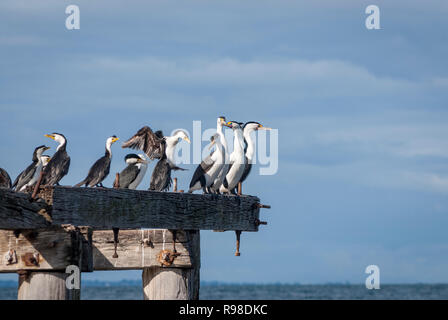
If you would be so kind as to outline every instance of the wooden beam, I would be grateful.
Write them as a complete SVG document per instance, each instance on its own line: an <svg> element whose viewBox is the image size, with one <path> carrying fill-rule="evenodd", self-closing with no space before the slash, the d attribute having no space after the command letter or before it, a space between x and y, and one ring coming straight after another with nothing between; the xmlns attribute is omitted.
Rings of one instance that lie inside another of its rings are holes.
<svg viewBox="0 0 448 320"><path fill-rule="evenodd" d="M258 231L259 204L259 198L252 196L205 195L182 193L131 190L125 189L91 188L54 187L47 187L40 194L52 208L51 215L53 224L71 224L76 226L85 225L98 230L116 227L123 229L156 228L178 230L227 230Z"/></svg>
<svg viewBox="0 0 448 320"><path fill-rule="evenodd" d="M44 228L51 224L50 218L48 214L48 205L43 201L32 201L31 196L25 193L20 193L7 189L0 188L0 229L11 229Z"/></svg>
<svg viewBox="0 0 448 320"><path fill-rule="evenodd" d="M66 267L70 265L82 265L81 271L93 271L91 267L93 264L87 252L84 253L83 248L88 247L89 233L87 229L82 230L74 227L58 227L55 226L44 229L21 230L20 233L14 231L0 230L0 273L23 271L61 271L65 272Z"/></svg>
<svg viewBox="0 0 448 320"><path fill-rule="evenodd" d="M94 231L92 245L94 266L94 270L121 270L142 269L148 267L162 266L160 255L163 250L174 253L173 238L173 233L168 230L120 230L119 235L119 241L117 249L118 258L113 258L114 250L113 231ZM175 248L178 254L169 266L172 268L192 268L192 263L190 258L192 249L191 244L188 240L184 231L177 231Z"/></svg>

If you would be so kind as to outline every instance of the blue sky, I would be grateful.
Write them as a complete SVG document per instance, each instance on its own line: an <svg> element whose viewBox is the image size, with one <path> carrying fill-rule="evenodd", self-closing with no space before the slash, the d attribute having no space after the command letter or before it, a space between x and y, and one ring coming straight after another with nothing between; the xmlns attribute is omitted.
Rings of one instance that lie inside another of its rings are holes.
<svg viewBox="0 0 448 320"><path fill-rule="evenodd" d="M105 139L113 133L125 140L145 124L168 132L177 128L192 130L192 120L201 120L205 129L215 126L217 116L243 121L255 120L279 130L279 172L273 176L252 175L243 190L258 196L273 209L262 211L262 218L270 223L257 233L242 233L241 258L233 257L235 242L233 233L202 232L202 279L233 282L291 282L310 283L345 282L364 283L366 265L375 264L380 266L382 283L448 282L448 196L448 71L446 59L448 55L448 3L444 1L243 1L118 1L41 1L7 0L0 3L0 108L1 114L0 167L5 168L13 178L30 162L32 150L43 143L55 147L43 134L56 131L64 133L69 139L68 150L72 158L70 173L61 183L72 185L82 180L91 164L102 154ZM65 6L77 3L81 12L81 30L65 30ZM377 4L381 11L381 30L366 30L364 23L366 6ZM139 278L140 272L87 273L84 278L113 280ZM126 151L115 145L111 172L121 171ZM182 189L187 187L195 165L189 165L189 171L178 175ZM0 279L15 279L16 275L0 275ZM113 179L111 175L104 184L110 186ZM142 187L149 185L148 174Z"/></svg>

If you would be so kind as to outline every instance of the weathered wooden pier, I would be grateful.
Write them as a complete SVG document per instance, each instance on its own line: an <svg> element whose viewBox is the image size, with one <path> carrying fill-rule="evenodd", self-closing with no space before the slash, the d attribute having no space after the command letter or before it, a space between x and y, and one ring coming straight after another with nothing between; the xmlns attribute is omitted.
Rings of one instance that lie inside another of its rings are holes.
<svg viewBox="0 0 448 320"><path fill-rule="evenodd" d="M235 255L239 255L239 239L241 232L257 232L260 224L267 224L260 220L260 208L267 207L260 204L260 200L253 196L203 195L177 192L161 192L100 188L42 187L37 194L19 193L6 189L0 189L0 273L18 273L18 299L48 299L55 300L80 299L80 289L66 289L67 266L77 266L81 272L92 272L96 270L141 270L144 299L198 299L200 278L200 230L237 231L237 249Z"/></svg>

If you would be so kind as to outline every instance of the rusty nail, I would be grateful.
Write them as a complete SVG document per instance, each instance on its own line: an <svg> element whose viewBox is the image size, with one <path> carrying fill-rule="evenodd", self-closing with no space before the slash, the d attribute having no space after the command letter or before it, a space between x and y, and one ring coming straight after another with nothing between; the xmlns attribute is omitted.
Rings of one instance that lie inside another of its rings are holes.
<svg viewBox="0 0 448 320"><path fill-rule="evenodd" d="M269 209L272 207L269 205L265 205L258 203L257 203L254 205L258 208L264 208Z"/></svg>
<svg viewBox="0 0 448 320"><path fill-rule="evenodd" d="M173 192L177 192L177 188L178 182L177 178L174 178L173 181Z"/></svg>
<svg viewBox="0 0 448 320"><path fill-rule="evenodd" d="M259 219L255 219L255 224L256 226L263 225L267 225L267 222L265 221L260 221Z"/></svg>

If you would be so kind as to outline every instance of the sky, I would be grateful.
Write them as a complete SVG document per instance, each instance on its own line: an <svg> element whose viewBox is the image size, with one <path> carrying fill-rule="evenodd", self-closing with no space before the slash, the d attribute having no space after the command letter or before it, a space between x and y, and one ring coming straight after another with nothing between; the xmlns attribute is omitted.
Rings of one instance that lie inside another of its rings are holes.
<svg viewBox="0 0 448 320"><path fill-rule="evenodd" d="M45 133L62 132L68 139L68 151L72 160L69 174L60 183L73 186L84 178L91 164L102 155L106 138L115 134L124 141L144 125L169 133L178 127L192 131L193 121L202 121L202 128L214 128L218 116L225 115L229 120L256 121L279 131L279 168L275 175L258 175L259 165L244 185L244 192L257 196L273 209L261 211L261 219L269 222L258 233L242 233L240 257L234 257L235 237L233 232L201 231L201 281L270 283L275 282L312 284L345 282L364 283L366 266L373 264L381 269L381 283L444 283L448 282L448 115L448 19L448 4L445 0L415 1L322 1L253 0L243 1L117 1L5 0L0 2L0 166L8 171L13 179L29 164L35 147L45 143L55 149L54 142L44 137ZM141 271L86 273L83 279L114 280L141 278ZM79 30L67 30L65 8L71 4L79 5L81 18ZM380 30L368 30L365 26L366 6L376 4L380 10ZM124 169L123 157L130 152L114 145L111 173ZM177 174L181 188L186 189L196 165L190 164L186 172ZM0 275L0 280L16 279L17 275ZM147 189L150 177L149 173L140 188ZM112 173L103 184L112 186Z"/></svg>

